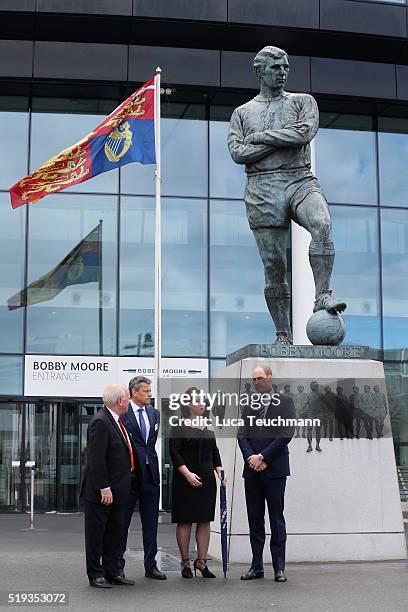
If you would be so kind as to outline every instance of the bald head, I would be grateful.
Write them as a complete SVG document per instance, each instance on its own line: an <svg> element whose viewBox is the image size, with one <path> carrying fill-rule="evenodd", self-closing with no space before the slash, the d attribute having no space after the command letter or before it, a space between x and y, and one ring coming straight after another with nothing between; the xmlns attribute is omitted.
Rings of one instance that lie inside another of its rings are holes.
<svg viewBox="0 0 408 612"><path fill-rule="evenodd" d="M111 384L106 387L103 393L103 401L105 405L119 416L127 412L130 397L128 388L124 385L120 384Z"/></svg>

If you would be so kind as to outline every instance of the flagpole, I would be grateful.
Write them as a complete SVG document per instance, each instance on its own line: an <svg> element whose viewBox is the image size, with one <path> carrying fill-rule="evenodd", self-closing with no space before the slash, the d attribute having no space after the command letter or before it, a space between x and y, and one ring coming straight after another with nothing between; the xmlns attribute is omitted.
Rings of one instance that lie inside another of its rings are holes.
<svg viewBox="0 0 408 612"><path fill-rule="evenodd" d="M161 149L160 126L160 105L161 69L157 66L155 78L155 96L154 100L155 106L154 112L155 130L155 150L156 158L155 181L155 284L155 324L154 336L155 380L155 406L159 411L161 407L160 392L161 343Z"/></svg>
<svg viewBox="0 0 408 612"><path fill-rule="evenodd" d="M100 227L99 232L99 239L100 243L99 254L99 353L101 357L103 354L103 283L102 274L103 270L102 263L102 226L103 220L100 220L99 223Z"/></svg>

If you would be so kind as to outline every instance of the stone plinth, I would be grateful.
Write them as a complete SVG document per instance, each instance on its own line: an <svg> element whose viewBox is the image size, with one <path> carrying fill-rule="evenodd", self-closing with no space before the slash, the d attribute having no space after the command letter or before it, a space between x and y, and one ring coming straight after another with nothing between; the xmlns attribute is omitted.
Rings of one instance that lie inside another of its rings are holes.
<svg viewBox="0 0 408 612"><path fill-rule="evenodd" d="M385 427L386 437L367 439L363 427L361 439L321 438L322 453L315 450L315 436L313 436L313 452L307 453L307 439L302 437L293 438L289 446L292 475L287 480L285 511L288 535L287 548L287 561L315 561L378 560L406 558L406 547L392 437L387 415ZM224 382L230 389L235 386L238 391L251 376L252 367L261 362L271 366L275 380L327 381L335 389L337 381L352 380L351 384L363 385L364 381L377 381L385 387L382 363L366 359L271 358L266 359L248 357L234 362L217 374L215 381L222 388ZM240 450L234 435L227 436L216 429L217 441L228 478L228 512L229 558L231 562L251 563L251 556L242 473L243 462ZM218 503L217 514L213 526L209 553L220 558ZM269 539L267 535L264 558L270 564ZM269 531L269 522L266 513L266 524Z"/></svg>

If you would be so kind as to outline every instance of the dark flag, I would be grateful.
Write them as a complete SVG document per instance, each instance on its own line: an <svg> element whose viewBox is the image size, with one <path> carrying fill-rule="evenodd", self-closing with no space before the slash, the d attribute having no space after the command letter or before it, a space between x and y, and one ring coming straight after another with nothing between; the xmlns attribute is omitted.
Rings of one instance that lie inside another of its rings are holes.
<svg viewBox="0 0 408 612"><path fill-rule="evenodd" d="M9 310L13 310L27 305L31 305L50 300L60 293L66 286L95 282L101 282L102 233L102 221L83 239L79 242L63 260L49 272L30 284L24 289L7 300Z"/></svg>

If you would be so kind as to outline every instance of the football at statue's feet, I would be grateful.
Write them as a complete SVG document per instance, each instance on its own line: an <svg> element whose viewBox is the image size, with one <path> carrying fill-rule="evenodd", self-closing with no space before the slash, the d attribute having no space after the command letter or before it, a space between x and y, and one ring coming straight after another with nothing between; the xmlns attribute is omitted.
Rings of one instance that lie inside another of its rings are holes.
<svg viewBox="0 0 408 612"><path fill-rule="evenodd" d="M314 345L331 345L338 346L343 340L346 333L345 323L342 317L337 313L330 313L326 310L321 310L312 314L308 321L306 328L306 332L310 342Z"/></svg>

